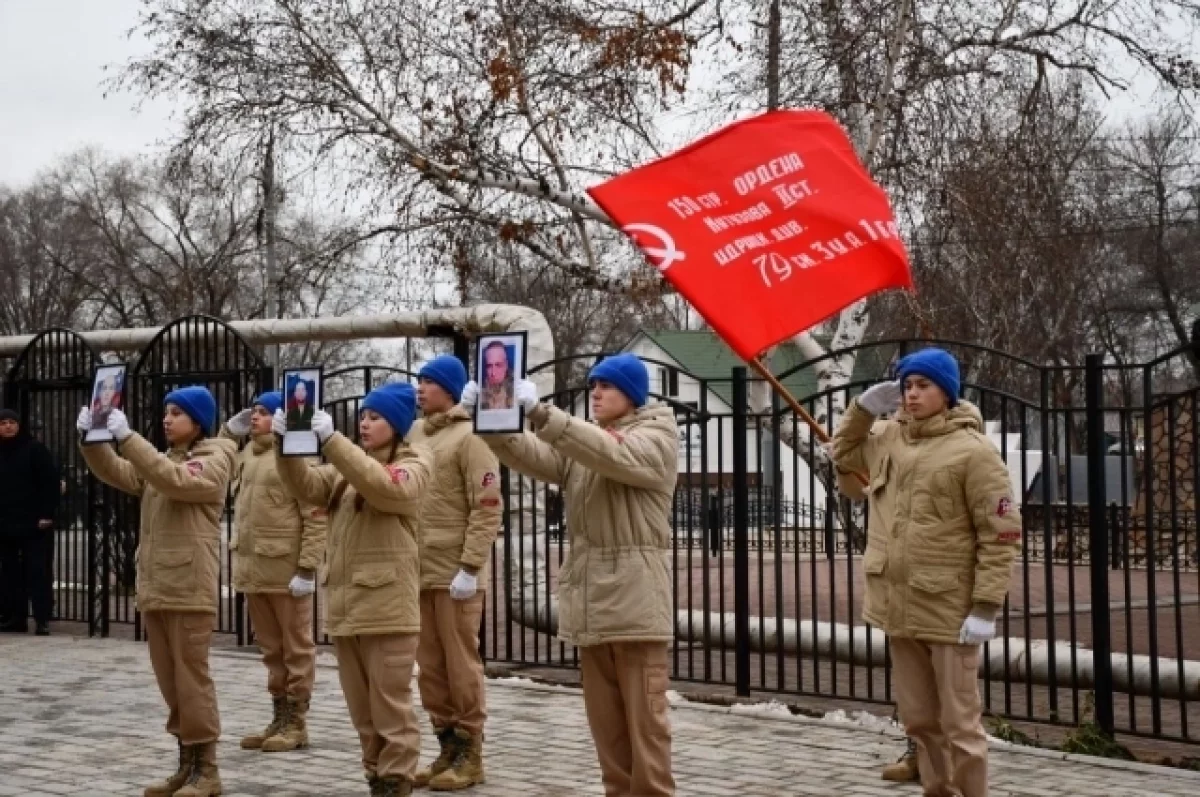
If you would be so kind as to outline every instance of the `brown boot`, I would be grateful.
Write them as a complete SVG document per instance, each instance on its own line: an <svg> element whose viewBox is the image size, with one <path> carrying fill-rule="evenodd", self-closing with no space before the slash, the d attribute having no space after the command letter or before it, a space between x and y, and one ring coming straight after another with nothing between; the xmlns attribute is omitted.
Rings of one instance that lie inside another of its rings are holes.
<svg viewBox="0 0 1200 797"><path fill-rule="evenodd" d="M265 752L285 752L309 747L306 720L306 716L308 709L308 702L288 697L285 702L282 725L277 733L264 741L261 749Z"/></svg>
<svg viewBox="0 0 1200 797"><path fill-rule="evenodd" d="M910 737L907 741L907 749L904 755L896 762L885 767L881 774L882 780L896 782L914 782L919 781L918 756L915 742Z"/></svg>
<svg viewBox="0 0 1200 797"><path fill-rule="evenodd" d="M146 788L143 793L144 797L170 797L185 784L191 772L193 764L193 755L192 748L184 745L180 742L178 746L178 767L175 773L164 780Z"/></svg>
<svg viewBox="0 0 1200 797"><path fill-rule="evenodd" d="M193 746L194 763L186 783L181 789L175 792L174 797L216 797L222 794L222 786L216 762L216 742Z"/></svg>
<svg viewBox="0 0 1200 797"><path fill-rule="evenodd" d="M273 719L260 734L253 734L243 737L240 744L242 749L261 749L264 742L281 731L283 720L283 714L286 704L286 697L272 697L273 709Z"/></svg>
<svg viewBox="0 0 1200 797"><path fill-rule="evenodd" d="M469 788L476 785L485 783L485 778L482 753L482 735L473 736L463 729L455 729L457 751L450 768L430 780L429 786L432 791L455 791Z"/></svg>
<svg viewBox="0 0 1200 797"><path fill-rule="evenodd" d="M381 777L377 779L379 797L411 797L413 786L411 782L397 777Z"/></svg>
<svg viewBox="0 0 1200 797"><path fill-rule="evenodd" d="M457 754L458 748L454 727L439 729L435 727L434 730L440 746L440 754L429 767L418 771L415 777L414 784L415 788L422 788L428 785L433 778L450 768Z"/></svg>

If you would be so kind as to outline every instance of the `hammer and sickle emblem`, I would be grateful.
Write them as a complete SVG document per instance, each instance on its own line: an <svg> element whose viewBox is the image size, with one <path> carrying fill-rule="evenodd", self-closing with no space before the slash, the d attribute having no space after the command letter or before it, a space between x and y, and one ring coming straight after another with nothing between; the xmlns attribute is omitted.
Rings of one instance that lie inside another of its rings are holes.
<svg viewBox="0 0 1200 797"><path fill-rule="evenodd" d="M676 261L682 261L686 259L686 254L677 248L671 236L664 230L657 226L640 223L632 223L621 228L628 234L648 257L652 259L659 270L664 272ZM635 234L639 232L651 237L658 245L650 246L643 244Z"/></svg>

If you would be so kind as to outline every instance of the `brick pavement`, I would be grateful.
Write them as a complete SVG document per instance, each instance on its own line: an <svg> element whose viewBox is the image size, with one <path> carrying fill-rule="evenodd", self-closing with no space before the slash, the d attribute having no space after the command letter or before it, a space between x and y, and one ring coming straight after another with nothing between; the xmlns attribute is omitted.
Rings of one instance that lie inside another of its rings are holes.
<svg viewBox="0 0 1200 797"><path fill-rule="evenodd" d="M161 728L166 717L142 646L134 642L57 637L14 637L0 639L0 795L30 797L50 795L140 795L142 785L160 776L173 764L174 744ZM850 795L883 797L920 794L915 786L880 782L877 769L896 755L901 744L894 730L874 730L795 717L771 717L705 706L675 705L672 714L678 795ZM220 754L226 796L365 795L356 743L331 665L320 666L310 722L314 748L300 753L272 755L239 750L236 739L263 724L267 711L262 667L254 657L233 651L214 651L212 659L224 726ZM501 681L488 685L491 714L487 750L488 784L471 792L482 797L602 795L578 692ZM993 749L993 797L1193 795L1200 793L1200 773L1000 747ZM423 733L425 755L434 752L434 740Z"/></svg>

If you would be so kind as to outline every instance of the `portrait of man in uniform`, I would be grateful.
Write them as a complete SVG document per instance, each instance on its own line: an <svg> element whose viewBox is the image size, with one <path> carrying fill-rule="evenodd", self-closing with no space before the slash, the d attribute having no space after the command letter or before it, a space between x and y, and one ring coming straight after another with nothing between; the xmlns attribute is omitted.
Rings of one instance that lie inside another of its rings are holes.
<svg viewBox="0 0 1200 797"><path fill-rule="evenodd" d="M485 410L509 410L515 405L513 371L508 350L502 341L496 340L488 344L484 351L484 369L485 379L482 384L480 399L480 407Z"/></svg>
<svg viewBox="0 0 1200 797"><path fill-rule="evenodd" d="M515 384L517 380L524 378L525 364L526 337L524 333L508 333L504 334L480 336L477 341L476 380L479 386L479 398L476 408L476 430L489 432L520 431L523 423L523 414L515 399Z"/></svg>
<svg viewBox="0 0 1200 797"><path fill-rule="evenodd" d="M111 441L112 437L107 428L108 419L114 409L120 409L123 404L123 391L127 366L123 364L99 366L94 376L91 401L89 405L92 421L91 426L84 439L85 444Z"/></svg>
<svg viewBox="0 0 1200 797"><path fill-rule="evenodd" d="M286 427L280 453L285 456L316 456L320 450L319 442L312 430L312 422L315 411L321 408L321 394L322 370L318 367L284 369L282 389Z"/></svg>

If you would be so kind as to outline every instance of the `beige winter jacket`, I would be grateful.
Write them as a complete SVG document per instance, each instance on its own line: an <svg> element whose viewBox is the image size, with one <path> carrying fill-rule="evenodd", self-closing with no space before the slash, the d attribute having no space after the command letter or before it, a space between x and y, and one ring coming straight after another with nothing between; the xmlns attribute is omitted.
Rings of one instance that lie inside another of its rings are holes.
<svg viewBox="0 0 1200 797"><path fill-rule="evenodd" d="M558 574L558 638L581 647L611 642L671 640L674 630L671 568L668 554L671 542L671 510L677 475L678 439L674 412L669 407L654 405L637 410L606 429L570 415L544 402L528 415L537 433L484 436L504 464L540 481L561 485L566 506L570 551Z"/></svg>
<svg viewBox="0 0 1200 797"><path fill-rule="evenodd" d="M338 432L322 446L328 464L312 468L301 458L276 456L278 474L289 493L305 503L329 507L329 523L325 561L318 576L324 589L324 631L331 636L420 632L418 521L422 500L431 482L434 455L425 447L400 445L393 460L386 462L388 451L366 452ZM335 508L329 506L342 481L347 484ZM361 510L356 506L359 495L364 499Z"/></svg>
<svg viewBox="0 0 1200 797"><path fill-rule="evenodd" d="M864 620L891 635L934 643L957 644L963 621L970 612L994 618L1007 593L1013 561L1021 545L1022 520L1005 465L994 445L982 434L982 416L972 404L963 401L947 412L919 422L901 414L895 421L878 422L854 400L834 435L833 452L842 491L855 498L865 493L870 501L868 542L863 564L865 577ZM850 471L869 473L870 485L863 490Z"/></svg>
<svg viewBox="0 0 1200 797"><path fill-rule="evenodd" d="M135 553L137 604L140 611L217 612L221 523L237 446L227 439L202 439L189 450L173 449L164 455L136 432L119 445L120 457L110 444L80 446L85 461L98 479L122 491L140 497L140 541Z"/></svg>
<svg viewBox="0 0 1200 797"><path fill-rule="evenodd" d="M241 451L234 480L235 498L235 532L229 548L235 553L233 582L236 590L245 593L287 593L291 578L301 571L314 576L323 558L326 532L326 508L297 500L284 487L278 473L274 453L275 435L269 434L252 438ZM236 438L224 427L220 436L230 439ZM317 460L305 458L311 468Z"/></svg>
<svg viewBox="0 0 1200 797"><path fill-rule="evenodd" d="M421 519L421 589L447 589L461 567L478 577L477 590L484 591L488 586L488 566L493 544L502 524L502 504L497 457L481 439L473 434L472 418L462 407L457 406L447 412L434 414L416 421L409 436L410 443L427 445L435 456L435 474L424 504Z"/></svg>

